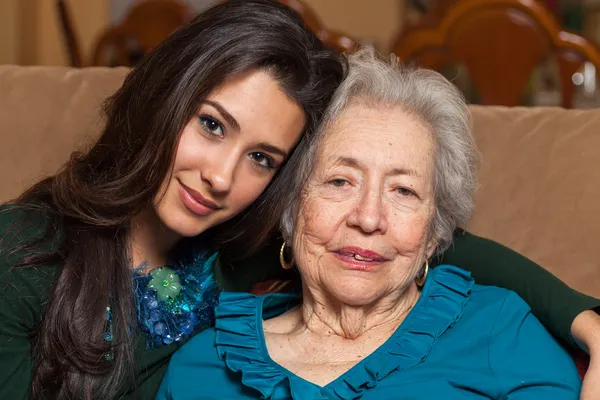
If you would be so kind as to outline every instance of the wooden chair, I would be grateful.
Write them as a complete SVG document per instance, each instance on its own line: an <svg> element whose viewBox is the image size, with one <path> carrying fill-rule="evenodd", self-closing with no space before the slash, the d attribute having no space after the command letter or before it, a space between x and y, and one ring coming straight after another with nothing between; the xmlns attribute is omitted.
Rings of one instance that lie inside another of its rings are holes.
<svg viewBox="0 0 600 400"><path fill-rule="evenodd" d="M102 33L97 41L92 58L92 65L105 66L134 66L145 53L166 38L174 31L192 19L194 15L194 10L184 3L171 0L145 0L135 5L120 24L108 28Z"/></svg>
<svg viewBox="0 0 600 400"><path fill-rule="evenodd" d="M358 48L359 44L357 41L344 34L325 28L315 12L309 7L298 0L278 0L282 3L296 11L302 18L306 26L314 32L323 43L341 52L353 52Z"/></svg>
<svg viewBox="0 0 600 400"><path fill-rule="evenodd" d="M71 14L67 4L66 4L65 0L57 0L56 4L56 8L63 38L69 59L70 65L73 67L83 67L83 62L79 43L76 36Z"/></svg>
<svg viewBox="0 0 600 400"><path fill-rule="evenodd" d="M445 6L443 15L437 10L438 16L428 19L425 27L411 28L397 39L393 51L402 61L438 70L450 63L462 63L466 67L480 98L482 104L513 106L519 105L528 80L536 67L549 57L555 57L558 63L562 94L562 106L572 109L574 93L572 78L584 61L589 61L600 69L600 50L591 42L580 35L563 30L552 13L536 0L459 0Z"/></svg>

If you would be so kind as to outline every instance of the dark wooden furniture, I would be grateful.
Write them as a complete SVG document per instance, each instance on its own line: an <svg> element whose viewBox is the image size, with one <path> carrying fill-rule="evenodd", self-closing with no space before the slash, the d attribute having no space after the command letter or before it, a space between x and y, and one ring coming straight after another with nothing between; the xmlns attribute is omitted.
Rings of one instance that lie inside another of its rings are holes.
<svg viewBox="0 0 600 400"><path fill-rule="evenodd" d="M307 27L311 29L325 44L342 52L351 52L358 48L358 42L354 39L342 33L330 30L323 26L321 21L313 10L299 0L278 0L282 3L296 11L302 18Z"/></svg>
<svg viewBox="0 0 600 400"><path fill-rule="evenodd" d="M82 67L84 63L81 54L80 46L75 32L71 14L65 0L57 0L56 7L58 17L62 32L63 39L68 55L70 66L75 67Z"/></svg>
<svg viewBox="0 0 600 400"><path fill-rule="evenodd" d="M183 2L172 0L148 0L142 1L133 6L121 23L106 28L100 35L96 42L90 62L85 62L82 56L79 42L77 38L67 0L57 0L56 7L65 45L69 58L71 66L80 67L88 65L99 66L133 66L150 49L158 44L179 27L192 19L195 13L193 9Z"/></svg>
<svg viewBox="0 0 600 400"><path fill-rule="evenodd" d="M142 1L133 6L121 23L106 28L100 35L96 42L90 62L85 62L82 57L80 48L68 5L66 0L57 0L57 10L63 34L66 49L69 56L71 66L80 67L87 65L102 66L134 66L145 53L163 40L175 30L192 19L195 13L191 7L181 1L169 0L148 0ZM314 31L325 44L343 52L350 52L357 48L358 44L355 40L346 35L325 28L313 10L298 0L279 0L284 4L297 11L310 29Z"/></svg>
<svg viewBox="0 0 600 400"><path fill-rule="evenodd" d="M458 0L444 2L435 10L436 15L425 20L423 26L411 28L399 36L392 50L402 61L438 70L450 63L460 63L465 66L483 104L513 106L519 105L528 80L536 67L549 57L555 57L559 68L563 108L573 107L574 89L572 78L584 61L589 61L600 69L600 50L592 42L577 34L562 29L551 12L537 0Z"/></svg>
<svg viewBox="0 0 600 400"><path fill-rule="evenodd" d="M155 46L177 29L192 19L195 11L189 6L182 2L170 0L146 0L135 5L120 24L109 27L98 38L92 58L91 65L116 66L133 66L149 50Z"/></svg>

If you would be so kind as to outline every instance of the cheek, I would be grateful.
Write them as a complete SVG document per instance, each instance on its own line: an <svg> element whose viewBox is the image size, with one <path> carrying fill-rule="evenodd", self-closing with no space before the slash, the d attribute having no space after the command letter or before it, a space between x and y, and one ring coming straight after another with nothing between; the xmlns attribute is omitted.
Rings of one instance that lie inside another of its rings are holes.
<svg viewBox="0 0 600 400"><path fill-rule="evenodd" d="M390 232L395 242L395 246L401 254L407 254L420 253L427 237L429 219L427 215L421 215L421 213L410 215L403 215L402 213L392 214L390 227L392 231Z"/></svg>
<svg viewBox="0 0 600 400"><path fill-rule="evenodd" d="M180 137L173 160L173 173L186 170L197 169L202 163L202 156L207 150L206 144L203 146L195 135L197 135L193 130L190 122L184 129Z"/></svg>
<svg viewBox="0 0 600 400"><path fill-rule="evenodd" d="M313 241L323 245L332 240L339 228L341 223L344 221L344 216L340 207L333 204L318 197L306 198L300 209L298 221L298 236L310 237Z"/></svg>
<svg viewBox="0 0 600 400"><path fill-rule="evenodd" d="M259 197L269 184L270 179L253 179L241 171L239 178L234 181L235 182L229 197L229 206L238 213L250 205Z"/></svg>
<svg viewBox="0 0 600 400"><path fill-rule="evenodd" d="M318 273L319 260L326 254L328 245L338 240L337 235L340 229L340 225L344 222L344 215L340 212L340 208L333 207L327 202L320 198L308 198L302 202L297 220L294 238L293 249L297 265L301 273L308 277L312 276L313 273Z"/></svg>

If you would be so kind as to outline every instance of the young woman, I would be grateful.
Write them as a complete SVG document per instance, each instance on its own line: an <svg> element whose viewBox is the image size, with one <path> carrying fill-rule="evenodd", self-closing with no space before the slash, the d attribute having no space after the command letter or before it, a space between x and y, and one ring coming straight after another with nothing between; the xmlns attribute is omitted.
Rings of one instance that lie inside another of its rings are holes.
<svg viewBox="0 0 600 400"><path fill-rule="evenodd" d="M191 332L208 324L218 286L211 277L215 244L225 240L236 254L243 255L256 247L275 224L282 205L279 200L296 166L294 151L303 151L303 134L310 136L344 73L340 56L326 48L304 25L293 11L273 0L235 0L214 7L171 36L129 74L120 90L107 102L107 124L98 142L85 154L75 154L59 173L38 183L2 210L0 230L2 241L0 317L0 399L37 398L115 398L130 397L153 398L170 355ZM182 243L181 238L200 237L192 243ZM169 263L170 269L157 269Z"/></svg>
<svg viewBox="0 0 600 400"><path fill-rule="evenodd" d="M58 174L38 183L0 211L0 398L153 398L173 352L194 333L213 323L212 308L221 288L247 290L254 282L278 276L278 249L267 248L249 261L239 261L257 249L278 221L301 152L344 74L344 62L306 30L296 15L273 0L232 0L207 11L158 47L130 73L121 89L108 101L106 127L99 141L85 154L76 154ZM456 241L454 259L445 261L467 268L478 265L490 273L488 283L518 285L520 270L502 272L494 267L505 264L503 257L512 257L531 274L521 285L531 293L528 302L543 296L547 287L537 283L549 280L547 272L499 245L467 235ZM595 305L594 299L583 298L557 281L552 281L571 314L554 314L547 301L538 302L536 311L546 314L550 327L570 325L574 316ZM584 332L594 332L595 324L583 320ZM215 263L218 248L222 264ZM478 253L483 261L470 259Z"/></svg>

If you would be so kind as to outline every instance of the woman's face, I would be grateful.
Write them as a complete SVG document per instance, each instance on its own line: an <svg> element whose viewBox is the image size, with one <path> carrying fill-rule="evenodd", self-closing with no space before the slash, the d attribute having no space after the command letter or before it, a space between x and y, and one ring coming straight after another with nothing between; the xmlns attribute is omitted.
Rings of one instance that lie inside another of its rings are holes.
<svg viewBox="0 0 600 400"><path fill-rule="evenodd" d="M432 180L434 145L429 129L419 120L399 108L382 107L374 108L352 103L326 133L319 150L314 170L303 195L293 245L295 258L305 285L345 304L357 306L369 305L411 284L425 260L425 256L434 250L434 243L426 244L427 229L434 207Z"/></svg>
<svg viewBox="0 0 600 400"><path fill-rule="evenodd" d="M263 71L252 71L229 80L212 92L198 110L197 115L184 127L176 152L172 174L163 184L155 203L155 210L163 225L180 237L195 236L214 226L231 218L249 206L265 189L301 136L305 123L304 111L280 89L276 80Z"/></svg>

